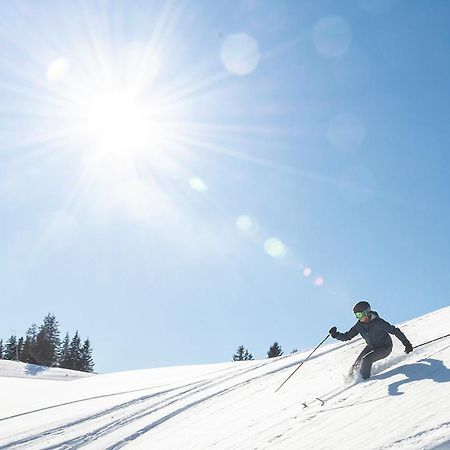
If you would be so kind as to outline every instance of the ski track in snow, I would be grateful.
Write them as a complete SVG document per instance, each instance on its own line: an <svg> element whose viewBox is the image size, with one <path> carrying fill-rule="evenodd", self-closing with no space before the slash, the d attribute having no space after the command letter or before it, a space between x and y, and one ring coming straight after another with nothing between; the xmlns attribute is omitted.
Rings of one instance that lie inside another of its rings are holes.
<svg viewBox="0 0 450 450"><path fill-rule="evenodd" d="M11 415L0 418L0 422L44 411L62 407L90 401L104 398L113 397L145 391L166 386L169 384L161 384L163 385L150 386L138 389L127 390L127 391L116 392L100 395L84 398L66 402L48 406ZM216 373L230 370L228 367L211 372L210 375ZM189 384L184 385L188 386Z"/></svg>
<svg viewBox="0 0 450 450"><path fill-rule="evenodd" d="M47 439L49 437L53 435L60 435L63 431L67 431L68 429L79 425L83 425L87 422L93 421L118 411L122 411L127 408L130 408L145 402L150 399L152 400L156 397L158 397L170 392L182 389L193 384L197 385L200 383L192 383L188 385L170 389L140 397L136 399L116 405L112 407L99 412L59 426L39 433L16 440L0 446L0 449L4 449L13 448L25 444L36 443L37 440L43 438ZM183 392L189 392L192 388ZM14 418L21 415L13 416Z"/></svg>
<svg viewBox="0 0 450 450"><path fill-rule="evenodd" d="M125 391L114 393L100 395L66 402L37 409L0 418L0 422L24 416L44 411L62 407L90 401L95 400L119 396L139 392L146 391L157 388L163 386L153 386L144 388Z"/></svg>
<svg viewBox="0 0 450 450"><path fill-rule="evenodd" d="M436 426L423 430L412 435L396 441L392 443L387 446L383 446L382 449L415 448L423 448L425 449L424 445L428 442L431 436L434 435L438 438L441 437L447 438L450 434L450 421L448 422L441 423ZM446 444L445 442L439 446ZM450 446L446 448L450 448Z"/></svg>
<svg viewBox="0 0 450 450"><path fill-rule="evenodd" d="M207 388L214 387L217 382L222 383L226 382L237 376L241 376L247 373L261 368L270 364L279 363L287 358L291 358L296 354L288 354L275 359L266 360L246 370L240 368L233 370L231 376L226 374L217 380L207 381L194 388L173 396L166 400L151 404L147 407L111 422L67 441L59 443L53 446L47 446L46 449L68 449L77 448L115 431L177 402L184 400L187 396L191 396ZM47 441L52 437L61 435L71 429L82 426L88 421L92 425L96 420L119 411L123 413L124 411L154 398L190 385L181 386L141 397L104 410L96 414L87 416L44 431L38 432L4 444L0 445L0 449L19 448L23 445L37 445L40 440ZM216 397L232 391L254 380L288 369L301 363L305 358L303 357L281 367L212 394L191 403L144 427L118 443L121 446L112 448L119 448L162 423L195 406ZM81 402L127 393L132 393L133 391L124 392L92 397L73 401L21 413L2 418L0 422L30 414L41 412L49 409L71 405ZM339 349L344 346L355 345L355 342L342 344L330 349L323 349L309 360L311 360ZM223 371L228 369L220 369ZM147 390L151 388L143 388Z"/></svg>
<svg viewBox="0 0 450 450"><path fill-rule="evenodd" d="M153 403L148 407L128 415L126 419L122 418L114 421L97 429L87 435L84 433L79 439L85 438L85 443L87 443L93 435L94 439L98 437L95 433L101 434L102 431L109 430L111 426L123 423L129 423L132 418L138 416L137 418L145 411L151 411L143 414L150 414L160 409L154 407L162 405L161 407L169 405L175 401L181 401L187 394L197 392L207 385L212 383L212 381L200 381L176 387L137 398L114 406L101 411L93 415L89 415L80 419L67 423L61 425L57 427L16 440L0 446L0 449L14 448L23 444L36 444L36 441L43 438L46 440L53 435L60 435L62 431L66 431L71 428L93 421L116 412L124 413L126 409L131 409L137 405L141 405L149 400L153 401L155 397L160 397L166 394L192 386L192 388L188 389L163 400ZM46 448L71 448L68 441L53 447ZM34 412L29 412L13 416L11 417L16 417ZM70 441L75 443L77 438ZM54 406L63 406L64 404Z"/></svg>
<svg viewBox="0 0 450 450"><path fill-rule="evenodd" d="M67 441L45 447L45 449L76 449L147 416L152 414L172 404L183 400L206 389L231 380L236 377L261 368L269 364L273 364L292 355L286 355L276 359L262 362L246 370L236 369L230 375L226 374L210 381L192 383L194 387L141 409L126 416L112 421L97 428L88 433L85 432L81 435ZM124 413L125 410L170 392L178 390L192 385L186 385L151 394L120 404L97 413L56 427L51 429L33 434L0 446L0 449L19 448L23 445L36 445L40 439L46 441L53 436L58 437L69 429L91 422L91 424L98 419L116 412ZM212 398L232 391L259 378L267 376L284 369L289 368L299 362L287 364L280 369L275 370L239 383L232 387L221 390L182 407L138 431L111 448L119 448L162 423L191 408ZM22 413L1 419L5 420L49 409L94 399L89 398ZM108 395L98 397L98 398L107 397Z"/></svg>
<svg viewBox="0 0 450 450"><path fill-rule="evenodd" d="M409 355L399 354L398 350L385 360L374 364L372 379L360 382L339 382L339 374L357 354L362 342L360 338L353 341L322 347L309 359L307 368L296 374L281 391L281 395L275 393L276 388L290 373L290 369L304 361L311 351L266 360L243 363L232 363L228 366L163 384L161 378L152 386L94 395L12 414L0 418L0 425L12 423L17 429L0 437L0 449L72 450L84 447L105 450L117 450L124 447L141 448L181 448L204 449L214 447L222 449L329 449L327 442L334 442L333 448L346 450L350 448L344 434L339 439L340 427L345 431L345 419L355 413L357 418L361 411L377 410L388 402L394 414L413 414L424 404L416 403L411 388L421 385L431 387L432 391L425 391L419 400L433 408L432 399L439 395L439 389L449 389L450 375L447 352L442 360L431 358L442 354L450 348L447 339L419 349ZM450 448L450 414L428 414L423 422L416 421L401 434L392 432L392 437L383 438L376 444L368 444L367 449L430 449L442 450ZM245 392L245 402L255 401L259 406L247 420L247 431L236 441L236 429L226 428L227 424L239 424L232 415L242 396ZM402 326L407 335L428 320L434 319L432 313ZM191 425L193 420L195 425L202 423L208 429L220 426L218 436L209 437ZM199 439L199 443L171 440L177 433ZM323 387L327 386L327 370L335 387L323 393ZM137 397L113 403L120 395L132 395L140 392ZM214 415L207 414L210 410L225 418L225 423L213 421ZM261 397L268 397L275 407L268 404L262 408ZM309 400L294 397L296 391L306 393ZM313 366L323 372L316 383ZM439 405L441 412L448 401L448 393ZM90 413L79 408L85 404L90 406ZM404 413L399 407L406 398ZM307 387L301 385L305 379L310 381ZM336 362L335 353L345 364ZM159 426L173 421L175 425ZM376 428L377 420L369 425ZM344 420L340 426L335 420ZM445 310L450 317L450 307Z"/></svg>

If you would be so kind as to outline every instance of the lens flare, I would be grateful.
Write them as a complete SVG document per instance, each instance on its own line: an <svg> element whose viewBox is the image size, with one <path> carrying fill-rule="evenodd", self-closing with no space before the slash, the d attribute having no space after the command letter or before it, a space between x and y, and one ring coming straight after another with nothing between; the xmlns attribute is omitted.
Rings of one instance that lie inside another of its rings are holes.
<svg viewBox="0 0 450 450"><path fill-rule="evenodd" d="M242 215L238 217L236 221L236 226L241 230L246 231L250 230L253 224L252 220L249 216L243 215Z"/></svg>
<svg viewBox="0 0 450 450"><path fill-rule="evenodd" d="M350 46L352 38L350 29L346 21L339 17L332 16L320 19L314 28L313 35L313 40L317 51L324 56L331 58L335 58L344 55Z"/></svg>
<svg viewBox="0 0 450 450"><path fill-rule="evenodd" d="M315 286L319 287L323 286L324 282L324 278L320 276L318 277L316 277L314 281Z"/></svg>
<svg viewBox="0 0 450 450"><path fill-rule="evenodd" d="M197 177L192 177L189 181L189 183L192 189L198 192L200 192L202 193L207 191L208 189L207 185L201 179Z"/></svg>
<svg viewBox="0 0 450 450"><path fill-rule="evenodd" d="M236 33L228 36L223 42L220 55L222 63L229 72L241 76L250 74L255 70L260 60L260 55L258 43L253 37L245 33Z"/></svg>
<svg viewBox="0 0 450 450"><path fill-rule="evenodd" d="M264 244L264 248L267 254L277 259L280 259L286 256L287 250L284 244L279 239L275 238L270 238L266 240Z"/></svg>

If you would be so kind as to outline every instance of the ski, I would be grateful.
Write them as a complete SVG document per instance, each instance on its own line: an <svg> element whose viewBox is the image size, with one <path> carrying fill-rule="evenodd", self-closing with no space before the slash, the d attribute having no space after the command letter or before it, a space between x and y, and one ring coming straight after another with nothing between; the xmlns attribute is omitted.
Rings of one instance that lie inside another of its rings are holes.
<svg viewBox="0 0 450 450"><path fill-rule="evenodd" d="M358 384L359 383L351 383L353 384L348 384L339 387L320 397L316 397L310 402L301 402L304 408L309 407L310 407L312 403L317 402L315 401L319 402L321 407L322 407L326 404L325 403L341 394L345 392L354 386Z"/></svg>

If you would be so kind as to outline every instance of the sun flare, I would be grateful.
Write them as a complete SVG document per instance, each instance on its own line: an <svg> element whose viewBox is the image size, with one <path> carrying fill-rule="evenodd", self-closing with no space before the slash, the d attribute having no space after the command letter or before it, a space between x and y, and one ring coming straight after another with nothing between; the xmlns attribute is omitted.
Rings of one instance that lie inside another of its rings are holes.
<svg viewBox="0 0 450 450"><path fill-rule="evenodd" d="M145 134L145 122L143 112L136 104L133 99L116 92L108 92L92 98L91 108L87 108L86 116L89 133L96 139L103 143L114 146L127 146L127 144L134 145L144 140Z"/></svg>
<svg viewBox="0 0 450 450"><path fill-rule="evenodd" d="M68 207L102 209L121 214L132 204L138 203L139 218L149 210L157 217L156 205L160 205L159 210L172 203L174 212L186 203L186 186L199 193L207 193L209 188L201 172L219 157L242 159L252 163L271 164L246 155L246 151L235 147L241 145L240 136L260 132L260 128L248 127L244 124L228 123L229 113L226 109L229 74L243 76L256 70L260 57L257 42L248 35L238 34L221 47L217 42L217 58L205 58L205 64L195 65L198 57L180 37L179 23L183 18L182 9L169 1L155 17L151 27L146 22L145 29L131 33L119 23L104 21L107 4L103 2L98 8L87 6L81 10L74 6L74 13L82 11L82 17L68 24L66 33L57 45L53 45L52 36L44 32L23 50L35 55L40 64L22 76L34 89L25 86L22 93L27 109L28 133L19 135L26 145L38 146L42 154L54 156L51 160L60 163L70 161L68 169L73 175L67 202Z"/></svg>
<svg viewBox="0 0 450 450"><path fill-rule="evenodd" d="M54 120L50 124L55 136L62 136L81 163L80 179L74 193L74 203L79 204L99 204L111 211L127 211L135 217L144 217L160 203L163 196L161 182L168 183L173 175L180 175L177 148L174 141L179 133L174 117L180 117L177 103L168 101L167 96L154 88L151 77L144 76L147 72L143 69L139 73L126 66L119 67L102 54L102 66L97 63L98 58L88 58L69 63L66 58L58 58L48 69L47 79L53 88L53 96L59 100L52 103L51 116ZM153 57L149 64L152 68Z"/></svg>
<svg viewBox="0 0 450 450"><path fill-rule="evenodd" d="M164 126L157 116L159 111L150 103L146 104L130 95L119 90L108 90L91 96L87 96L86 100L79 105L76 115L80 117L83 124L80 131L98 149L116 154L132 154L138 152L156 152L162 145L162 139L164 132Z"/></svg>

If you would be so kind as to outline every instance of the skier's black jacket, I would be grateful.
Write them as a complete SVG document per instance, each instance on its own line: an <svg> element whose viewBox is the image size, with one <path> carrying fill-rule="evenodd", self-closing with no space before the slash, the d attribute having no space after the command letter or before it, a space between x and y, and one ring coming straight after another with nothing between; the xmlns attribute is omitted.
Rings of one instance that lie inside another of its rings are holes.
<svg viewBox="0 0 450 450"><path fill-rule="evenodd" d="M359 334L363 337L367 344L371 349L392 346L392 341L390 334L394 335L406 346L409 342L408 340L401 330L397 328L381 318L379 316L375 311L371 311L371 320L366 324L359 321L348 331L344 333L336 332L334 336L337 340L346 341L350 340Z"/></svg>

